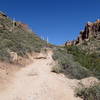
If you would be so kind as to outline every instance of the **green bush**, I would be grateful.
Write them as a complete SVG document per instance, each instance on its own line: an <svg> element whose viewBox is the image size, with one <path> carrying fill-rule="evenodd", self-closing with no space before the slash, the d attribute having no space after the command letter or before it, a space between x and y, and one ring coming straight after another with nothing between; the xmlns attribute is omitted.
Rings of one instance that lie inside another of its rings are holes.
<svg viewBox="0 0 100 100"><path fill-rule="evenodd" d="M80 63L81 65L82 66L88 69L93 72L93 73L96 77L100 78L100 53L94 53L96 52L90 53L86 53L88 52L84 51L78 47L77 46L73 46L71 47L67 47L67 49L68 53L73 55L74 56L74 60Z"/></svg>
<svg viewBox="0 0 100 100"><path fill-rule="evenodd" d="M61 70L62 70L60 66L58 65L54 65L56 66L53 66L51 71L59 74L60 72L61 74Z"/></svg>
<svg viewBox="0 0 100 100"><path fill-rule="evenodd" d="M5 48L0 48L0 60L9 62L10 60L9 61L10 56L9 53L8 53L6 48L4 49Z"/></svg>
<svg viewBox="0 0 100 100"><path fill-rule="evenodd" d="M54 53L53 56L52 56L54 60L58 61L58 65L55 66L57 67L53 67L53 72L59 73L63 73L71 78L75 78L79 79L90 76L90 72L85 68L81 66L78 62L74 61L73 56L70 54L68 54L66 49L64 48L59 48L55 50L54 49Z"/></svg>
<svg viewBox="0 0 100 100"><path fill-rule="evenodd" d="M97 84L88 88L80 88L79 90L79 87L76 91L76 96L79 97L80 97L84 100L100 100L100 84Z"/></svg>

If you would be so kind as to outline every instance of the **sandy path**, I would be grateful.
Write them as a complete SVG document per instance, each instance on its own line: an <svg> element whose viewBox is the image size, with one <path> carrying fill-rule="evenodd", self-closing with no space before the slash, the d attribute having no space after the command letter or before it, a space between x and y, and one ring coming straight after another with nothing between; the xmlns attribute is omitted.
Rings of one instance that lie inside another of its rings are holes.
<svg viewBox="0 0 100 100"><path fill-rule="evenodd" d="M22 69L18 72L16 74L13 83L10 85L8 85L8 89L0 93L0 100L81 100L79 99L74 97L74 93L72 88L69 86L75 84L76 81L75 80L71 80L66 78L62 75L59 75L51 72L52 63L53 61L51 57L51 54L53 54L49 52L47 59L36 59L33 64L30 65Z"/></svg>

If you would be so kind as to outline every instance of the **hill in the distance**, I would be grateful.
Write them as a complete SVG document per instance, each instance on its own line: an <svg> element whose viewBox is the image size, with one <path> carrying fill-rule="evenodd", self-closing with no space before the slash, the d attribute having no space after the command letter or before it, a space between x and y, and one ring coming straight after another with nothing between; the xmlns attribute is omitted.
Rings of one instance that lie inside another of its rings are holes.
<svg viewBox="0 0 100 100"><path fill-rule="evenodd" d="M84 30L80 32L80 33L76 40L67 42L65 44L66 46L77 45L82 45L84 50L86 50L90 52L99 52L100 50L100 20L99 19L95 22L88 22L86 25Z"/></svg>

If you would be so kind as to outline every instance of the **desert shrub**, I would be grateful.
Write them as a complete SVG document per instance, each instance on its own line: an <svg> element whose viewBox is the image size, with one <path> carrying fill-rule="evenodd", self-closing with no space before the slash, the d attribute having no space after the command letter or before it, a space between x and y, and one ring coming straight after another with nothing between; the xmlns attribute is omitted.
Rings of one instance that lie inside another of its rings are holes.
<svg viewBox="0 0 100 100"><path fill-rule="evenodd" d="M80 88L76 89L76 96L79 97L80 97L84 100L100 100L100 84L95 84L97 85L91 86L88 88Z"/></svg>
<svg viewBox="0 0 100 100"><path fill-rule="evenodd" d="M0 60L9 62L11 60L9 59L10 57L9 53L8 53L6 48L4 49L5 48L0 48Z"/></svg>
<svg viewBox="0 0 100 100"><path fill-rule="evenodd" d="M54 65L56 66L53 66L51 71L59 74L60 72L61 74L61 70L62 70L60 66L58 65Z"/></svg>
<svg viewBox="0 0 100 100"><path fill-rule="evenodd" d="M68 53L73 55L74 56L74 60L80 63L81 65L82 66L88 69L93 72L93 73L96 77L100 78L100 54L98 53L92 52L94 53L88 53L85 51L76 46L71 46L73 47L67 47L67 49Z"/></svg>
<svg viewBox="0 0 100 100"><path fill-rule="evenodd" d="M88 45L86 40L85 42L84 40L83 45L87 45L86 46Z"/></svg>
<svg viewBox="0 0 100 100"><path fill-rule="evenodd" d="M74 61L73 56L70 54L68 54L66 49L64 48L61 48L54 50L54 52L53 56L52 56L54 60L58 61L58 66L57 64L55 68L53 68L53 72L62 73L63 73L71 78L75 78L80 79L86 77L88 77L90 74L90 72L85 68L81 66L78 62Z"/></svg>

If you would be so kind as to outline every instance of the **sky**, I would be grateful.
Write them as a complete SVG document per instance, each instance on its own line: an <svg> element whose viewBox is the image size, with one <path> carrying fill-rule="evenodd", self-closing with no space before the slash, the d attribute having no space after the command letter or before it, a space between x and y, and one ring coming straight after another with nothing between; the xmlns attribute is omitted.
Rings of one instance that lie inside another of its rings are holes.
<svg viewBox="0 0 100 100"><path fill-rule="evenodd" d="M12 18L14 18L18 21L20 21L26 24L28 24L31 29L37 34L41 37L44 37L45 39L48 37L50 43L52 43L58 45L64 44L67 40L71 40L76 39L79 34L80 31L83 30L85 25L88 21L93 22L97 19L100 19L100 0L0 0L0 11L2 11Z"/></svg>

